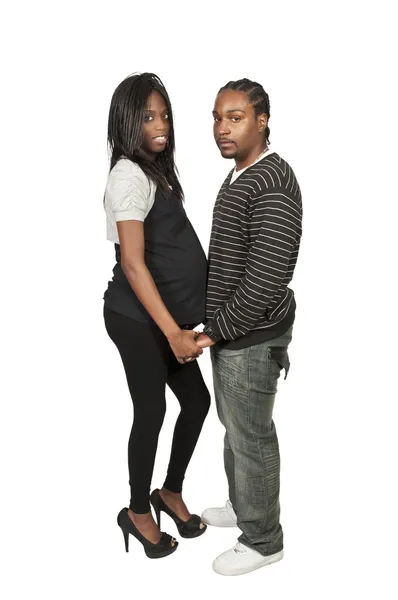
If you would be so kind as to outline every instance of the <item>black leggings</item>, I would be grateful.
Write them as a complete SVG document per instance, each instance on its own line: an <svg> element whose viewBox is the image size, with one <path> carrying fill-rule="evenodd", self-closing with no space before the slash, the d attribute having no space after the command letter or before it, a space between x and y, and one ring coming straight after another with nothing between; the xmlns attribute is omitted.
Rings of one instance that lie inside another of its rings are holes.
<svg viewBox="0 0 398 600"><path fill-rule="evenodd" d="M166 408L165 393L166 382L178 399L181 409L175 427L169 464L164 487L175 493L181 492L184 476L195 447L210 405L210 396L196 360L185 364L178 363L164 335L157 326L138 322L105 308L104 312L105 326L110 337L117 347L122 359L134 408L134 419L128 445L129 482L131 490L130 509L137 513L145 513L150 511L149 495L159 434L163 423Z"/></svg>

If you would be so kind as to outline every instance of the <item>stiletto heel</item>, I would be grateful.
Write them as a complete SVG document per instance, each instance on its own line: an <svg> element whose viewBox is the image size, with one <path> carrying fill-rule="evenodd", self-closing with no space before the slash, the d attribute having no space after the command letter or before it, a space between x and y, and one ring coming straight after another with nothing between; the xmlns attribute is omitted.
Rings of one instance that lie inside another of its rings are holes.
<svg viewBox="0 0 398 600"><path fill-rule="evenodd" d="M159 489L155 489L150 496L150 501L155 511L159 524L161 511L162 511L169 515L174 521L178 529L180 536L186 538L194 538L203 534L207 530L207 525L203 524L201 518L197 515L193 513L188 521L184 521L177 516L175 512L170 509L160 496ZM205 525L201 529L201 524Z"/></svg>
<svg viewBox="0 0 398 600"><path fill-rule="evenodd" d="M128 515L128 508L124 508L118 513L117 522L123 533L125 544L126 552L129 552L129 534L133 535L143 545L146 555L150 558L159 558L167 556L175 552L178 546L178 542L167 533L161 532L161 537L157 545L151 542L141 534ZM171 545L173 540L175 545Z"/></svg>
<svg viewBox="0 0 398 600"><path fill-rule="evenodd" d="M161 506L162 500L158 492L159 492L159 490L155 490L151 495L150 497L150 501L154 509L157 521L159 527L160 529L161 515L161 510L162 510Z"/></svg>
<svg viewBox="0 0 398 600"><path fill-rule="evenodd" d="M159 529L161 526L161 508L158 501L158 497L157 499L156 497L155 502L156 503L152 503L154 509L155 511L156 519Z"/></svg>
<svg viewBox="0 0 398 600"><path fill-rule="evenodd" d="M123 537L124 535L125 548L126 552L129 552L129 535L128 531L126 531L122 529Z"/></svg>

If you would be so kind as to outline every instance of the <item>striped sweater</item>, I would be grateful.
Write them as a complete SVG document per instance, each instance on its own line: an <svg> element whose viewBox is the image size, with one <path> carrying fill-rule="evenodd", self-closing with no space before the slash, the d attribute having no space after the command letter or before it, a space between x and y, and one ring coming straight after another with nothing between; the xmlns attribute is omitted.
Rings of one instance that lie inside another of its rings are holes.
<svg viewBox="0 0 398 600"><path fill-rule="evenodd" d="M272 329L285 319L294 301L294 293L288 286L292 278L298 255L301 235L302 207L300 187L291 168L277 153L271 153L263 159L249 167L231 184L232 170L222 185L215 203L210 244L205 333L215 340L235 340L256 330Z"/></svg>

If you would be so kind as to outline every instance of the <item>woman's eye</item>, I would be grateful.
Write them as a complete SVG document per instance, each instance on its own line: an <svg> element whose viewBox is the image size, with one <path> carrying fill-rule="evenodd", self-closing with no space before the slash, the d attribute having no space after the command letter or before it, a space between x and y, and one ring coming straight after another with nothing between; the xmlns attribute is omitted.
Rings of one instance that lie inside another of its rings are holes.
<svg viewBox="0 0 398 600"><path fill-rule="evenodd" d="M151 115L147 115L144 117L144 121L146 122L150 122L149 121L153 120L153 117Z"/></svg>
<svg viewBox="0 0 398 600"><path fill-rule="evenodd" d="M164 117L167 121L169 119L169 115L167 114L165 114Z"/></svg>

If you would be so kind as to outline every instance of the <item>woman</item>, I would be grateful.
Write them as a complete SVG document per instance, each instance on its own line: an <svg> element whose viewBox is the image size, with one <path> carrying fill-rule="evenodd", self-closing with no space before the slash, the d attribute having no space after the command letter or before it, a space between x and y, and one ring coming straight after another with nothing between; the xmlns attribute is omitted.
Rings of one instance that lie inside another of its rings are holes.
<svg viewBox="0 0 398 600"><path fill-rule="evenodd" d="M107 217L107 238L115 244L116 260L112 278L105 293L104 315L107 332L121 355L134 408L134 420L128 445L128 458L131 494L129 509L121 509L117 521L123 532L127 551L130 533L141 542L148 557L153 558L166 556L177 550L178 542L160 530L160 514L163 510L175 520L181 537L197 537L207 529L197 515L190 515L181 495L184 476L210 405L210 396L195 359L204 351L195 343L196 334L192 329L204 320L207 265L205 254L183 208L183 194L174 163L174 134L171 104L162 82L151 72L128 77L115 90L111 102L108 126L108 140L111 152L111 165L104 200ZM149 496L158 438L165 414L165 389L166 383L180 402L181 410L175 428L168 471L163 487ZM151 501L157 516L156 524L150 510Z"/></svg>

